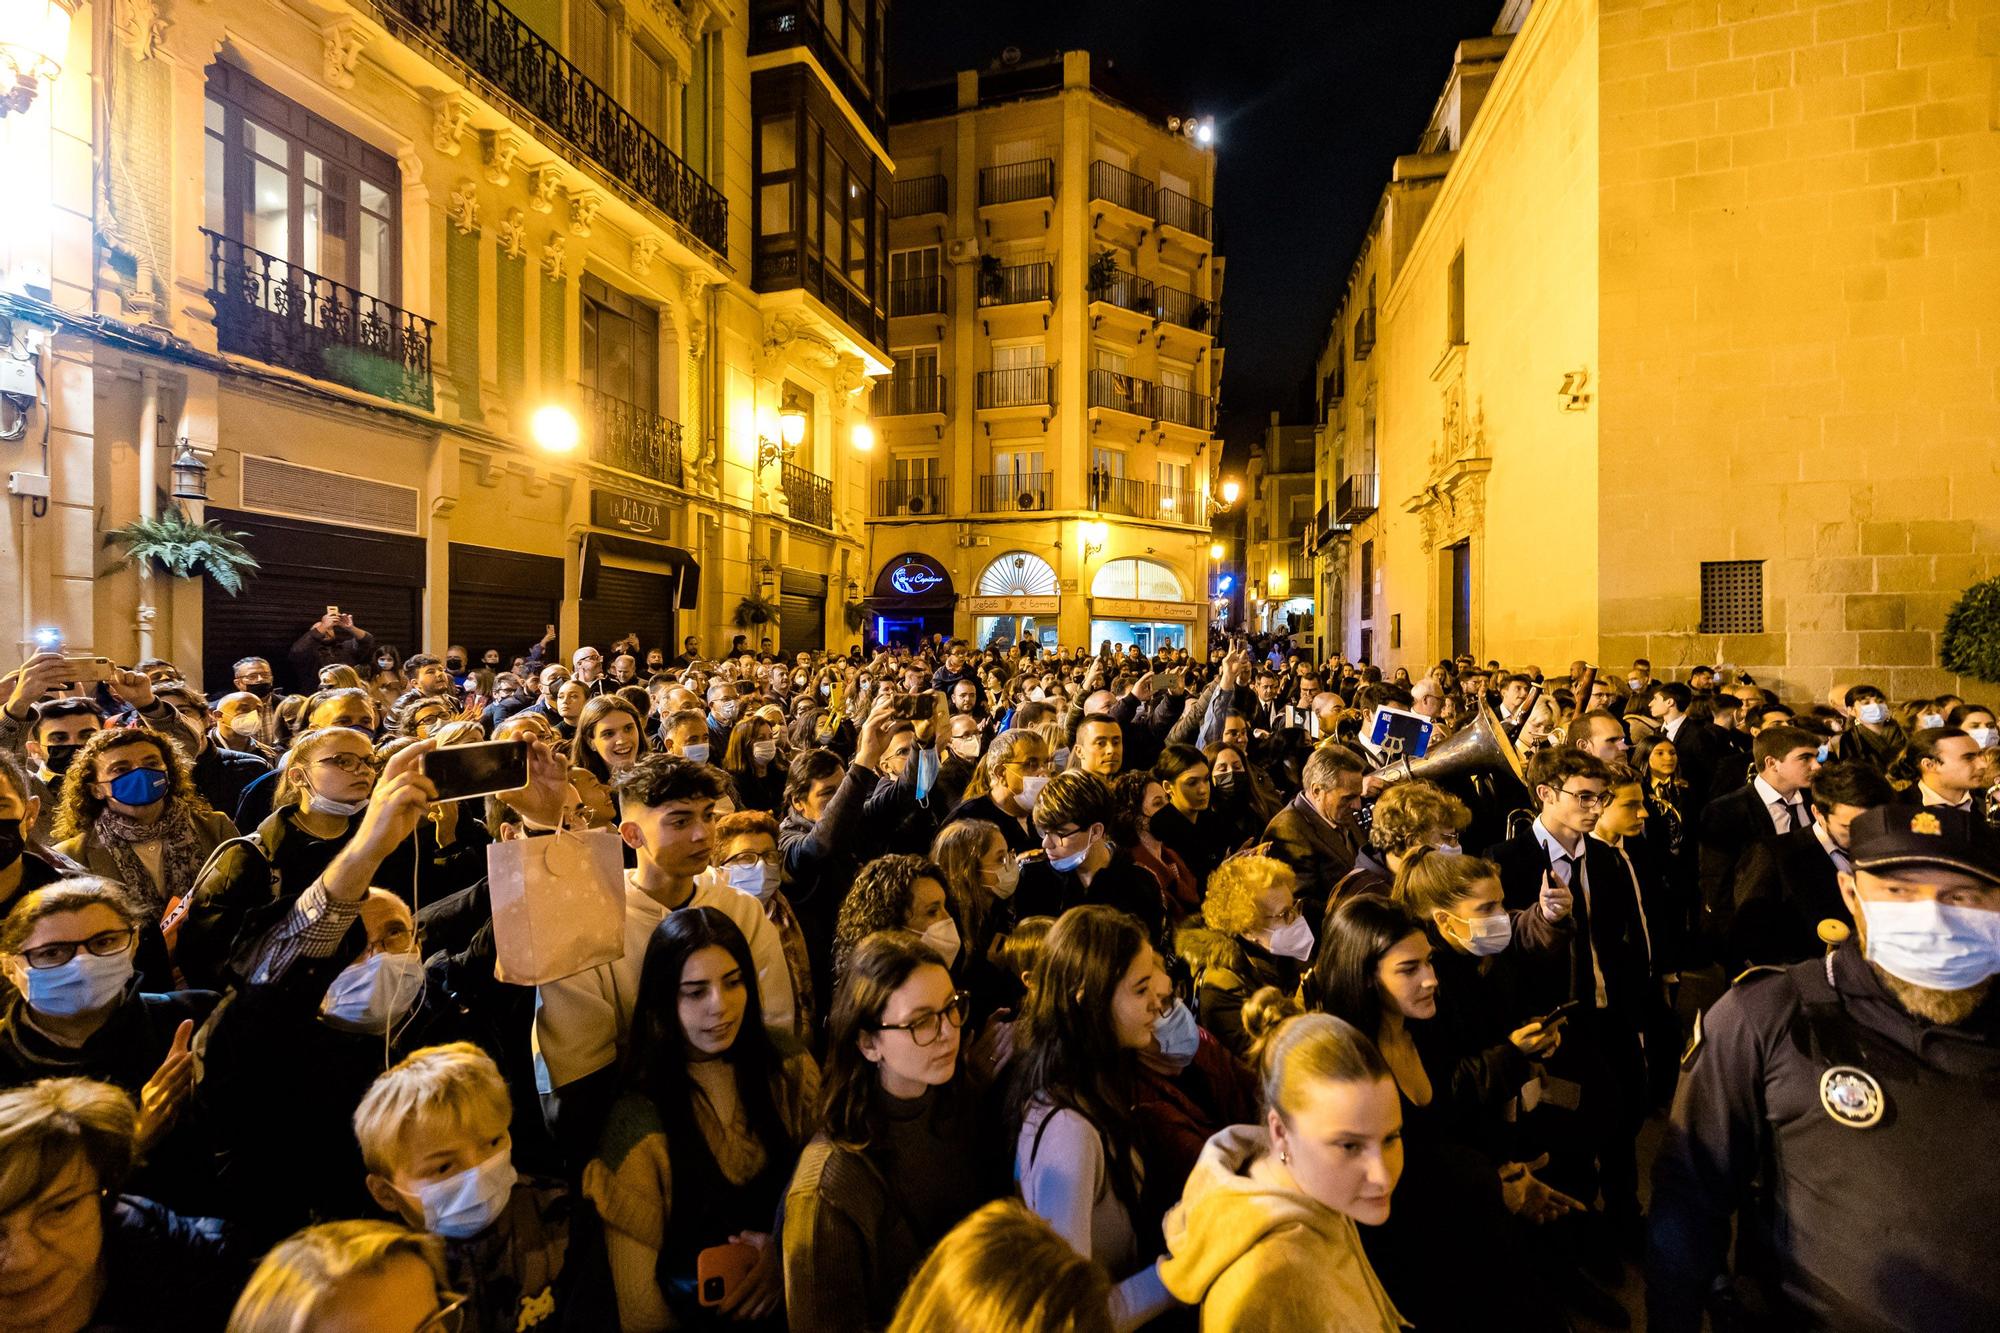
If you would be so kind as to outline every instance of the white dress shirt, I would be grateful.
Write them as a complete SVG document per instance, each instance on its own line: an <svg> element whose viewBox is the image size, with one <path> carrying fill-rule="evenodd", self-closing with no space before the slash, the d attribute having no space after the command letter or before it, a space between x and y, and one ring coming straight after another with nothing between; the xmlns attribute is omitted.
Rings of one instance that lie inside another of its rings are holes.
<svg viewBox="0 0 2000 1333"><path fill-rule="evenodd" d="M1760 776L1754 779L1752 784L1779 834L1790 832L1796 827L1813 822L1808 801L1803 793L1796 793L1791 797L1785 797Z"/></svg>

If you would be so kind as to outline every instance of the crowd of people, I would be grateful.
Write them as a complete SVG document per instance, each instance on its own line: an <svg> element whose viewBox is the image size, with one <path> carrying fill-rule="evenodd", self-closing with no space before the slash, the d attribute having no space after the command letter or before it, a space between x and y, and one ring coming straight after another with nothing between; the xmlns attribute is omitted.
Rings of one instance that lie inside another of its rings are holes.
<svg viewBox="0 0 2000 1333"><path fill-rule="evenodd" d="M1642 1271L1652 1330L2000 1328L2000 1282L1987 1256L2000 1179L1980 1145L2000 1126L2000 850L1993 833L2000 727L1991 708L1957 697L1896 701L1866 682L1811 704L1702 665L1680 677L1443 660L1417 679L1260 637L1190 653L933 642L832 656L749 644L595 645L402 656L330 610L279 665L245 658L214 699L159 658L79 679L78 659L41 651L0 686L0 1332L794 1329L987 1331L1545 1329L1629 1324L1619 1293ZM622 857L622 952L536 985L508 979L489 869L513 843L591 832ZM442 800L426 756L496 739L523 747L525 784L473 800ZM1639 1150L1642 1125L1665 1112L1658 1152Z"/></svg>

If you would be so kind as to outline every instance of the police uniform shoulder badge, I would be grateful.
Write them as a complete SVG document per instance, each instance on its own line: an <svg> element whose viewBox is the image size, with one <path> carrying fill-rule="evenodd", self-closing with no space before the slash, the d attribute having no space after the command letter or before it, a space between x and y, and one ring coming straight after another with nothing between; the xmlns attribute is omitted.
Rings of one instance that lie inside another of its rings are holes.
<svg viewBox="0 0 2000 1333"><path fill-rule="evenodd" d="M1879 1123L1886 1109L1886 1101L1880 1085L1864 1070L1851 1066L1833 1066L1824 1071L1819 1084L1819 1094L1823 1108L1836 1123L1855 1129L1867 1129Z"/></svg>

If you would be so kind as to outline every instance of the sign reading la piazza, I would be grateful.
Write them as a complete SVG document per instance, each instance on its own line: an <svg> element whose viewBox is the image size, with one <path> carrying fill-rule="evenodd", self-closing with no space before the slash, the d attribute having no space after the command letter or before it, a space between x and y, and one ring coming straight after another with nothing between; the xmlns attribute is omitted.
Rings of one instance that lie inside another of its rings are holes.
<svg viewBox="0 0 2000 1333"><path fill-rule="evenodd" d="M597 526L619 528L643 535L665 537L667 530L666 506L660 502L622 492L593 489L591 493L592 519Z"/></svg>

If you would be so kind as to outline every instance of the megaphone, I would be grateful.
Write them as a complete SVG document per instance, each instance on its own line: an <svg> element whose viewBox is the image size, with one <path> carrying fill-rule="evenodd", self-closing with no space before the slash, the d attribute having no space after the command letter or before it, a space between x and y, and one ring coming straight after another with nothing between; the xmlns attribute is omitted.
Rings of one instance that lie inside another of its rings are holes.
<svg viewBox="0 0 2000 1333"><path fill-rule="evenodd" d="M1396 759L1372 775L1385 785L1411 780L1438 782L1457 777L1500 771L1511 773L1524 787L1529 785L1522 757L1485 701L1478 701L1478 713L1472 724L1432 748L1422 760Z"/></svg>

